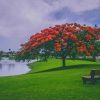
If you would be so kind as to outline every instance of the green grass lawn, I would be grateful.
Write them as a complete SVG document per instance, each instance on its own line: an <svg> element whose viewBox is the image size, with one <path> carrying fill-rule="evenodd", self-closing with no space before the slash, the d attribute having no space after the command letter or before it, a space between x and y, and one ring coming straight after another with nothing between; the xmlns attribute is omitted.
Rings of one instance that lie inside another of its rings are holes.
<svg viewBox="0 0 100 100"><path fill-rule="evenodd" d="M70 60L66 61L66 65L69 67L62 68L61 65L61 60L59 59L49 59L49 61L47 62L36 62L32 64L30 64L30 66L32 70L30 73L22 75L5 77L0 77L0 100L100 100L100 83L99 81L96 85L88 84L84 85L82 82L81 76L86 75L88 75L91 69L96 68L100 68L100 63L87 61L77 60Z"/></svg>

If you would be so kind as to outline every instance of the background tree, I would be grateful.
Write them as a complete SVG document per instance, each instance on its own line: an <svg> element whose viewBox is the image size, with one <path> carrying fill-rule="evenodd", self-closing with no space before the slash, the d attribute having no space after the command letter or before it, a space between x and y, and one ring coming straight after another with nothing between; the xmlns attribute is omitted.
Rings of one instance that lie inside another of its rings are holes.
<svg viewBox="0 0 100 100"><path fill-rule="evenodd" d="M2 59L3 55L3 51L0 51L0 61Z"/></svg>

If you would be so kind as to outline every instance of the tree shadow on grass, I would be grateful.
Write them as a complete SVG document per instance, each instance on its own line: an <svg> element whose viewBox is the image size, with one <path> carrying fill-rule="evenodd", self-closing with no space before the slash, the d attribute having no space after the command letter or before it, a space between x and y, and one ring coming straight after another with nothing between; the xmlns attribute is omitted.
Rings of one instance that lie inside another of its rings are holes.
<svg viewBox="0 0 100 100"><path fill-rule="evenodd" d="M62 67L58 67L54 68L41 71L35 72L33 73L37 73L50 72L63 70L74 69L86 68L90 68L93 69L94 68L98 68L96 67L100 68L100 64L78 64L80 65L75 65L63 67L61 66Z"/></svg>

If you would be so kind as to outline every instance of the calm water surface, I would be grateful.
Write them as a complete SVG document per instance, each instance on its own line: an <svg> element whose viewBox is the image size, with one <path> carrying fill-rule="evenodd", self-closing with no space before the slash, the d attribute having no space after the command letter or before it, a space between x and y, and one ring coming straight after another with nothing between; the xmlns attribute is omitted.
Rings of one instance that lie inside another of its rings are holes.
<svg viewBox="0 0 100 100"><path fill-rule="evenodd" d="M0 61L0 76L11 76L23 74L28 73L31 69L28 67L26 62L17 62L14 60L10 60L6 58L5 58L1 60Z"/></svg>

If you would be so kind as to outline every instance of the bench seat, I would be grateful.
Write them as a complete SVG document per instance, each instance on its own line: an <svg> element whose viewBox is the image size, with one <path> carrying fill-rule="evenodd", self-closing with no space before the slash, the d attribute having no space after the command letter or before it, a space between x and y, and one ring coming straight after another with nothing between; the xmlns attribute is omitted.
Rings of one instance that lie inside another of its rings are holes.
<svg viewBox="0 0 100 100"><path fill-rule="evenodd" d="M90 76L84 76L81 78L85 78L90 79L92 77ZM99 79L100 77L100 76L94 76L94 78Z"/></svg>
<svg viewBox="0 0 100 100"><path fill-rule="evenodd" d="M100 80L100 69L94 69L90 71L90 76L82 76L83 83L86 84L88 82L90 82L94 84L96 83L96 81Z"/></svg>

